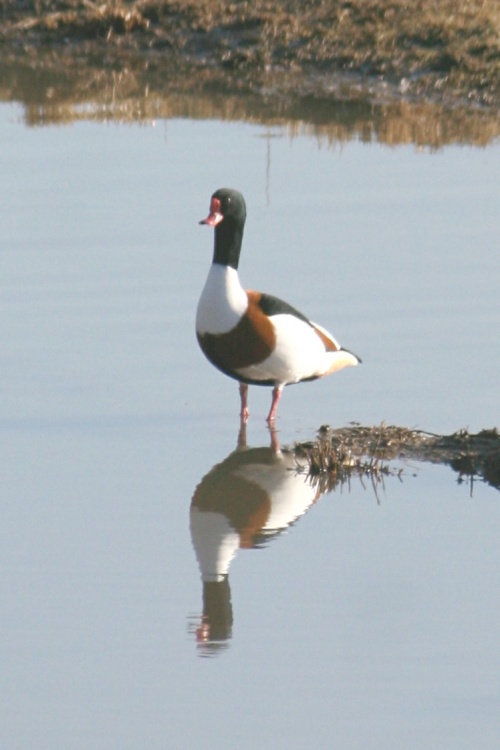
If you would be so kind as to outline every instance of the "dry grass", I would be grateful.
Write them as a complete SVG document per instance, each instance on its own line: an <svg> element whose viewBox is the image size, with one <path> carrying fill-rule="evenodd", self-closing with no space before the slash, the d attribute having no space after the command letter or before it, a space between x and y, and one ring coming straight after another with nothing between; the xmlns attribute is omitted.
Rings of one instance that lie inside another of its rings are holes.
<svg viewBox="0 0 500 750"><path fill-rule="evenodd" d="M91 0L4 0L0 4L0 36L4 42L27 48L31 45L69 48L92 55L104 53L113 61L126 54L173 56L188 62L196 71L209 68L225 72L224 85L240 91L297 91L318 97L327 95L332 85L332 76L342 75L346 87L352 78L381 83L408 97L424 97L442 101L464 101L493 106L500 105L500 3L496 0L322 0L268 2L264 0L225 2L217 0L148 0L95 2ZM387 91L380 84L374 94L379 96Z"/></svg>
<svg viewBox="0 0 500 750"><path fill-rule="evenodd" d="M484 430L476 434L470 434L466 429L447 436L383 424L376 427L351 426L334 430L325 427L321 429L317 441L297 444L294 449L298 457L307 459L310 477L319 483L322 490L332 489L351 480L353 476L369 479L375 487L387 476L393 474L402 475L402 463L408 460L448 465L457 473L459 482L480 479L500 490L500 435L497 429Z"/></svg>

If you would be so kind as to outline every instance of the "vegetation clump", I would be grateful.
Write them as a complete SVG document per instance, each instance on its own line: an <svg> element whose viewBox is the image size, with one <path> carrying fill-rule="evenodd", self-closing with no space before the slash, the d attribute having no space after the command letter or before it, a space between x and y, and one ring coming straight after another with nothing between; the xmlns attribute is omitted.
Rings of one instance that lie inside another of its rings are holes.
<svg viewBox="0 0 500 750"><path fill-rule="evenodd" d="M282 96L291 92L318 97L352 95L361 88L375 97L394 96L452 102L462 101L494 107L500 106L500 5L497 0L348 0L232 0L64 0L4 0L0 2L0 38L4 49L32 54L34 49L50 48L54 54L68 51L93 57L104 55L108 63L119 67L139 58L163 67L167 61L185 66L204 84L250 93L267 91Z"/></svg>
<svg viewBox="0 0 500 750"><path fill-rule="evenodd" d="M457 473L459 482L481 480L500 490L500 434L496 428L483 430L473 435L464 429L450 435L438 435L420 430L414 430L402 427L383 425L372 427L353 425L337 429L321 428L316 441L297 444L294 449L297 457L306 458L309 476L320 484L322 490L331 489L350 480L352 476L369 477L376 485L387 475L401 475L406 460L447 465Z"/></svg>

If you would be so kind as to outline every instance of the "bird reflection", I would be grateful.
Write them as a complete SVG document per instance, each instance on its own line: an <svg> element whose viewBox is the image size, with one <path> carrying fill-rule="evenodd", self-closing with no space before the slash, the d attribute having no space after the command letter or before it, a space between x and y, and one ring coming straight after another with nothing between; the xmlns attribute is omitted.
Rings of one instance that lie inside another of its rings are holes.
<svg viewBox="0 0 500 750"><path fill-rule="evenodd" d="M270 447L248 448L246 444L246 426L241 424L237 448L203 478L195 490L190 507L190 525L192 541L200 570L203 587L203 615L195 630L200 656L214 655L227 647L232 636L233 614L229 581L229 567L238 550L256 548L283 532L317 500L321 493L311 485L305 474L299 473L298 461L292 452L281 451L275 429L270 429Z"/></svg>

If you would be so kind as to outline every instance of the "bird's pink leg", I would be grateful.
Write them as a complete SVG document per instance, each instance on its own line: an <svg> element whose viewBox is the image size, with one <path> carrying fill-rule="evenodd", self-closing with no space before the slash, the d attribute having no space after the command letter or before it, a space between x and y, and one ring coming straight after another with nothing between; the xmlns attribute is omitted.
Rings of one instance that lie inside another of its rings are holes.
<svg viewBox="0 0 500 750"><path fill-rule="evenodd" d="M282 394L283 386L277 386L273 388L272 397L272 402L269 414L266 421L270 424L275 420L278 404L280 400Z"/></svg>
<svg viewBox="0 0 500 750"><path fill-rule="evenodd" d="M278 436L278 434L273 424L269 424L269 429L271 440L271 448L274 454L279 457L282 456Z"/></svg>
<svg viewBox="0 0 500 750"><path fill-rule="evenodd" d="M246 423L250 414L247 403L248 395L248 385L245 383L240 383L239 388L241 403L240 417L242 422Z"/></svg>

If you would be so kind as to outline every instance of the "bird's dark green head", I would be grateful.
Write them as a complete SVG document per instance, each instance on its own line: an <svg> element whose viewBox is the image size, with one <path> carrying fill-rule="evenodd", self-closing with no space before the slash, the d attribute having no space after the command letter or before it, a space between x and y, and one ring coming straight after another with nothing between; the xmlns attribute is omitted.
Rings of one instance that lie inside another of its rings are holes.
<svg viewBox="0 0 500 750"><path fill-rule="evenodd" d="M220 188L212 195L209 215L199 223L215 227L215 241L213 262L223 265L227 265L237 269L238 265L244 226L246 218L246 205L242 194L236 190L227 188Z"/></svg>

